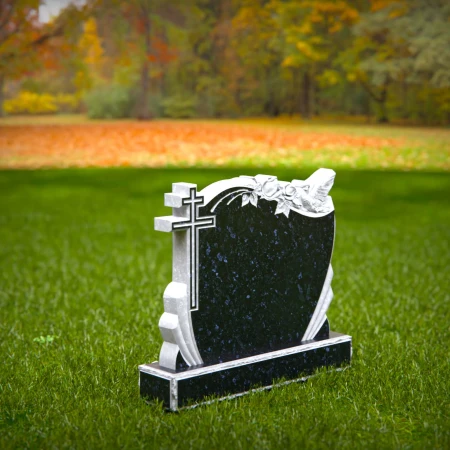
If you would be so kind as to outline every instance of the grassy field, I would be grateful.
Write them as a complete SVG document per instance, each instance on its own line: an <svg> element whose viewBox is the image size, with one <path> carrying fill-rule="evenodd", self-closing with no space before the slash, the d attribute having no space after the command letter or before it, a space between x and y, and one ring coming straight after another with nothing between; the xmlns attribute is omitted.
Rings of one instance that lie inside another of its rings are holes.
<svg viewBox="0 0 450 450"><path fill-rule="evenodd" d="M129 120L113 121L89 121L83 116L11 117L0 119L0 168L15 169L77 167L129 167L262 167L313 167L329 165L335 168L353 169L450 170L450 129L370 125L362 123L339 123L323 120L303 121L295 118L231 120L224 121L202 120L178 121L162 120L143 122Z"/></svg>
<svg viewBox="0 0 450 450"><path fill-rule="evenodd" d="M228 448L362 448L450 448L449 275L450 251L450 178L447 173L339 170L332 193L337 213L337 239L333 258L335 298L328 313L332 329L354 336L354 356L352 368L340 373L321 373L304 384L294 384L176 414L164 413L159 405L148 405L139 398L137 365L157 359L161 341L157 325L162 309L162 293L171 278L170 237L153 231L153 216L168 214L162 199L173 181L196 181L200 188L216 180L241 174L272 173L285 180L308 176L310 172L278 167L177 169L97 169L0 172L0 354L3 362L0 374L0 448Z"/></svg>

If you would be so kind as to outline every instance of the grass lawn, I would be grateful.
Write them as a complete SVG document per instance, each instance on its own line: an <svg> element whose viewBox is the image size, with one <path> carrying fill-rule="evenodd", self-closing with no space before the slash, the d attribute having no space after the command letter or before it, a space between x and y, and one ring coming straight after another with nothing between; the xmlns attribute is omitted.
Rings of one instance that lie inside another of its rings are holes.
<svg viewBox="0 0 450 450"><path fill-rule="evenodd" d="M157 324L163 309L162 294L171 277L171 236L153 231L153 216L168 214L162 199L174 180L197 182L200 188L216 180L241 174L272 173L285 180L306 176L310 173L274 167L262 169L217 168L201 169L83 169L0 172L0 398L0 448L203 448L207 449L272 448L450 448L450 364L449 360L450 286L450 176L445 173L339 170L332 193L337 212L337 234L333 260L335 297L328 313L332 330L353 335L354 349L352 368L340 373L322 373L303 384L294 384L175 414L165 413L159 405L148 405L139 398L137 365L157 360L161 341Z"/></svg>

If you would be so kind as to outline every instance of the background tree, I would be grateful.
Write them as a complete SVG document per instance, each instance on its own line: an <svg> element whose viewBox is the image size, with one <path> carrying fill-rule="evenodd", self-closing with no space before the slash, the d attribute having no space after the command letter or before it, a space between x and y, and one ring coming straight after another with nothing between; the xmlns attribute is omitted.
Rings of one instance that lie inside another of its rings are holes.
<svg viewBox="0 0 450 450"><path fill-rule="evenodd" d="M272 6L278 18L278 26L283 29L284 39L284 57L282 63L282 67L291 69L293 79L297 81L297 85L301 85L300 112L304 118L311 118L315 93L314 82L316 77L322 75L326 69L331 76L331 62L340 48L349 42L344 38L348 37L348 27L358 19L358 11L345 1L321 1L317 0L305 1L272 1Z"/></svg>
<svg viewBox="0 0 450 450"><path fill-rule="evenodd" d="M388 96L390 87L401 93L402 117L409 117L408 92L420 85L439 90L449 87L450 51L450 27L448 26L450 17L450 3L438 0L385 1L372 1L371 10L362 14L358 23L354 25L353 30L355 37L353 44L347 51L343 60L351 81L359 81L378 106L378 117L381 122L388 122Z"/></svg>
<svg viewBox="0 0 450 450"><path fill-rule="evenodd" d="M6 83L7 98L29 91L38 94L75 95L91 117L208 117L271 116L301 114L305 119L317 115L376 115L379 121L406 119L428 123L448 123L450 119L450 50L449 3L443 0L232 0L179 0L168 2L161 0L86 0L83 8L67 7L49 24L39 24L37 13L39 0L0 0L0 82Z"/></svg>
<svg viewBox="0 0 450 450"><path fill-rule="evenodd" d="M271 116L278 116L283 110L283 105L286 101L289 88L284 77L280 73L282 55L280 51L282 35L274 17L273 3L263 0L244 1L236 12L232 22L233 32L232 44L239 59L239 72L241 79L238 86L240 90L239 98L242 105L244 114L265 114Z"/></svg>
<svg viewBox="0 0 450 450"><path fill-rule="evenodd" d="M56 19L47 24L39 23L38 12L41 0L0 0L0 115L3 115L4 87L6 81L12 79L19 79L25 76L30 76L38 69L44 67L50 68L57 66L55 57L58 52L58 44L55 46L55 38L63 36L66 32L70 33L73 27L77 26L83 18L85 9L70 5L59 13ZM63 44L60 39L59 44Z"/></svg>
<svg viewBox="0 0 450 450"><path fill-rule="evenodd" d="M185 21L185 16L191 5L191 2L174 1L169 3L162 0L132 0L128 2L121 2L117 0L98 0L95 4L96 9L111 15L111 11L115 11L114 17L116 22L126 20L126 34L135 44L133 48L140 67L138 100L136 105L137 117L141 119L150 119L152 115L150 107L151 80L155 74L153 70L158 62L162 63L175 57L175 51L168 57L169 47L166 41L167 29L173 26L182 27Z"/></svg>

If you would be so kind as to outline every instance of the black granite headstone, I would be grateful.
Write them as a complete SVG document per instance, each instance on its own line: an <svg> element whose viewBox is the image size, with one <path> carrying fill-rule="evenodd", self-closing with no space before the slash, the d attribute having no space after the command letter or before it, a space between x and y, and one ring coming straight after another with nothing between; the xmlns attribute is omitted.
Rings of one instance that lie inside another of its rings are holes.
<svg viewBox="0 0 450 450"><path fill-rule="evenodd" d="M351 337L330 332L326 313L333 296L331 285L333 274L330 262L333 248L335 229L334 207L329 193L336 173L328 169L320 169L305 181L282 182L271 176L241 177L217 182L197 193L196 185L175 182L172 193L165 195L165 205L173 207L173 216L155 218L155 229L173 233L173 279L164 293L164 312L159 324L163 339L159 362L140 366L140 389L143 397L160 399L171 410L200 402L206 396L213 395L221 397L236 395L255 389L271 387L279 379L296 380L312 374L317 368L349 364L351 356Z"/></svg>

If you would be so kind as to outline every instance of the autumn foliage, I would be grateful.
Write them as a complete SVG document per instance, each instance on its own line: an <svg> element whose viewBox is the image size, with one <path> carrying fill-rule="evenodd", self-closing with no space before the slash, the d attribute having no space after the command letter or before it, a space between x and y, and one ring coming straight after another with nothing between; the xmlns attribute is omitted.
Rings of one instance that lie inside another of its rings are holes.
<svg viewBox="0 0 450 450"><path fill-rule="evenodd" d="M154 122L148 123L128 122L97 124L18 126L8 126L0 128L0 167L7 168L77 167L98 167L126 166L159 167L177 164L182 166L235 164L272 165L275 160L279 164L299 165L304 161L314 164L330 162L339 165L355 165L360 157L372 159L372 164L408 167L408 160L394 160L402 155L402 149L405 145L404 139L355 135L333 132L301 131L297 129L283 126L269 127L258 124L241 124L235 123L223 124L199 122Z"/></svg>
<svg viewBox="0 0 450 450"><path fill-rule="evenodd" d="M377 0L356 2L348 0L201 0L179 1L153 0L87 0L70 4L48 23L40 23L38 11L44 0L0 0L0 114L3 100L15 100L21 91L30 91L36 94L67 94L77 96L77 110L95 118L127 117L144 119L197 117L202 118L272 117L300 115L306 119L329 114L363 116L379 122L402 120L425 124L448 124L450 119L450 3L443 0ZM108 95L108 90L120 92L117 102ZM110 114L109 105L114 109L121 109L120 114ZM108 106L97 108L96 102Z"/></svg>

